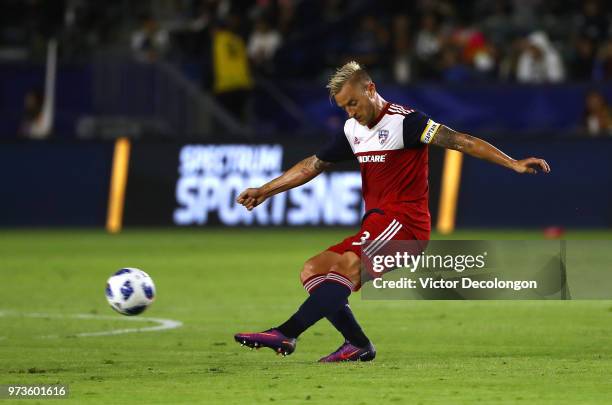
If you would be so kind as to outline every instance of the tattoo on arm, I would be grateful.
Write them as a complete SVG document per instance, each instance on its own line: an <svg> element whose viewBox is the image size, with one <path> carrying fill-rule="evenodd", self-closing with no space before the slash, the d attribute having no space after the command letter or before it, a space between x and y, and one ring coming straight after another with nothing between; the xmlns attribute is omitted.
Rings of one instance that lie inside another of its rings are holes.
<svg viewBox="0 0 612 405"><path fill-rule="evenodd" d="M306 183L318 175L323 171L332 166L332 163L320 160L315 154L299 162L280 176L263 185L261 189L265 194L268 197Z"/></svg>
<svg viewBox="0 0 612 405"><path fill-rule="evenodd" d="M474 138L472 136L457 132L443 125L441 125L434 137L431 143L444 148L453 149L461 152L465 152L469 150L473 147L474 142Z"/></svg>
<svg viewBox="0 0 612 405"><path fill-rule="evenodd" d="M332 163L323 161L319 159L316 155L307 158L303 160L300 169L301 173L307 176L316 175L322 172L332 166Z"/></svg>
<svg viewBox="0 0 612 405"><path fill-rule="evenodd" d="M477 158L486 160L493 163L498 164L505 167L512 168L514 164L515 160L487 142L467 134L457 132L445 126L441 126L431 142L432 144L465 153Z"/></svg>

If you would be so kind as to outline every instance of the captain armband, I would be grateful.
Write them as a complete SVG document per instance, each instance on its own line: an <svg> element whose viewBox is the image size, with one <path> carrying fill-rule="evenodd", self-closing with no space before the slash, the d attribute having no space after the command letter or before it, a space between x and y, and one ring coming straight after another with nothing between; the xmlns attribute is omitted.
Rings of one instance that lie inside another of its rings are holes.
<svg viewBox="0 0 612 405"><path fill-rule="evenodd" d="M431 143L431 142L437 133L441 126L441 124L437 123L434 121L430 119L428 119L427 124L420 137L420 141L423 143L427 144Z"/></svg>

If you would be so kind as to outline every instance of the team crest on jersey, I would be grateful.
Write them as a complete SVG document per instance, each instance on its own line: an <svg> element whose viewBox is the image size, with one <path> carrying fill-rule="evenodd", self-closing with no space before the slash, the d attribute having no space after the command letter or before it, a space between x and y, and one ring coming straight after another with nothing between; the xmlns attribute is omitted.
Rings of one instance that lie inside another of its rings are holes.
<svg viewBox="0 0 612 405"><path fill-rule="evenodd" d="M385 129L382 129L378 131L378 138L381 145L383 145L387 140L389 135L389 131Z"/></svg>
<svg viewBox="0 0 612 405"><path fill-rule="evenodd" d="M360 144L360 142L359 138L355 136L354 139L354 144L356 145Z"/></svg>

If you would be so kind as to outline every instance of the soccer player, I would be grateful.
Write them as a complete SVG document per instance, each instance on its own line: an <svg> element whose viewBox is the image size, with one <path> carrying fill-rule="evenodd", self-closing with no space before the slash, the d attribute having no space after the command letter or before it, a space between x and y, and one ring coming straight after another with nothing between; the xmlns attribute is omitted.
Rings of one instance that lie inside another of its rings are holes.
<svg viewBox="0 0 612 405"><path fill-rule="evenodd" d="M306 261L300 275L301 281L309 296L299 308L287 321L276 327L259 333L239 333L234 336L236 341L251 348L268 347L283 355L291 354L295 350L297 337L322 318L327 318L346 340L336 351L320 359L321 362L358 361L374 360L376 352L374 347L356 320L348 304L349 295L360 288L360 267L362 254L371 257L391 240L429 240L431 225L428 203L428 144L453 149L508 168L518 173L536 174L539 170L547 174L551 169L545 160L532 157L521 160L515 160L481 139L454 130L431 119L421 112L386 101L378 92L368 73L355 61L343 65L332 75L327 86L331 97L348 115L343 134L337 136L317 153L298 163L283 174L258 188L247 188L236 200L250 211L272 196L308 182L334 163L356 157L360 165L362 176L362 190L366 209L360 231Z"/></svg>

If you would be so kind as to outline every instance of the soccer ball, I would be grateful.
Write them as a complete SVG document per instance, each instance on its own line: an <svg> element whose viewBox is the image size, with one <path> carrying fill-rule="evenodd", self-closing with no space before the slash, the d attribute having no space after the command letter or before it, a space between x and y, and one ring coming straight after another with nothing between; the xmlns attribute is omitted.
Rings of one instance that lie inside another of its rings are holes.
<svg viewBox="0 0 612 405"><path fill-rule="evenodd" d="M141 313L153 302L155 295L155 287L153 281L149 275L140 269L134 268L122 268L109 278L106 285L105 294L108 302L114 310L124 315L137 315Z"/></svg>

